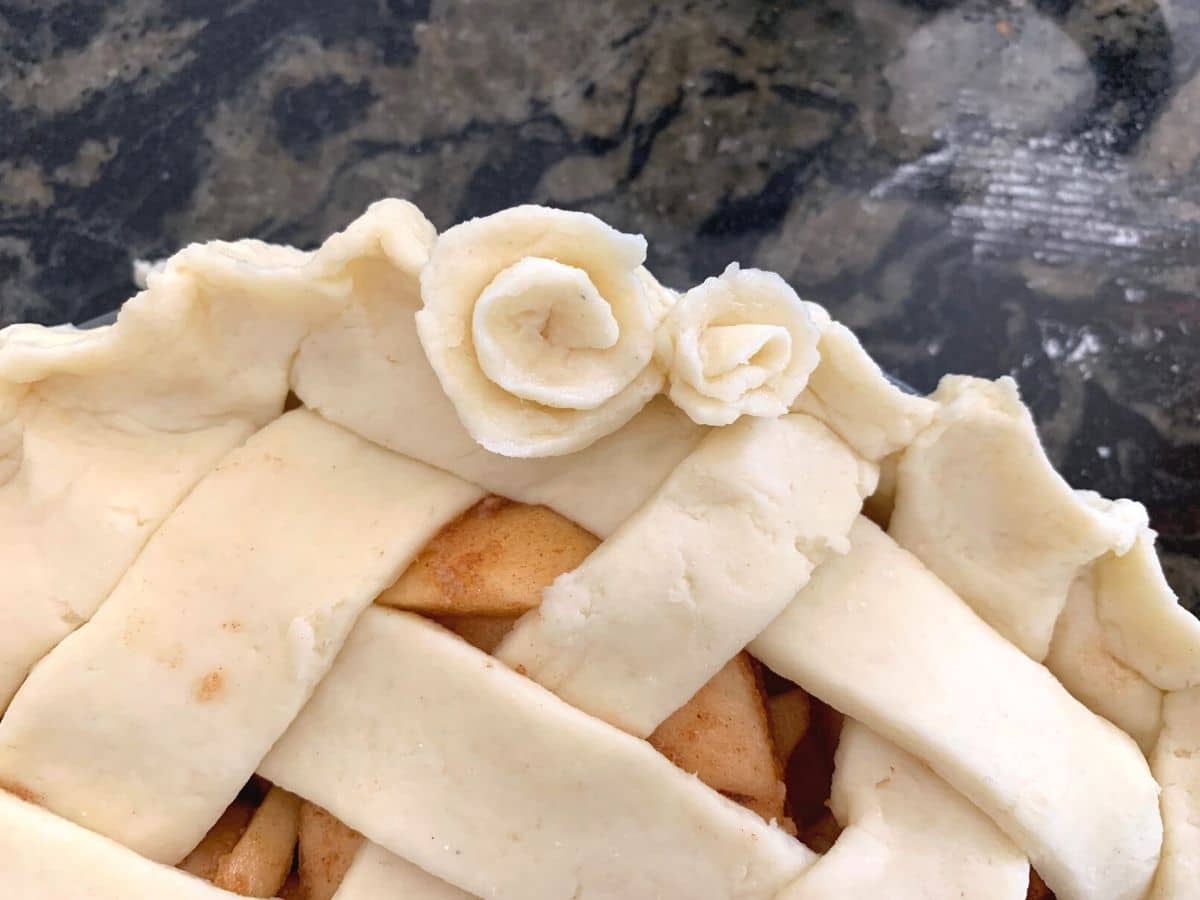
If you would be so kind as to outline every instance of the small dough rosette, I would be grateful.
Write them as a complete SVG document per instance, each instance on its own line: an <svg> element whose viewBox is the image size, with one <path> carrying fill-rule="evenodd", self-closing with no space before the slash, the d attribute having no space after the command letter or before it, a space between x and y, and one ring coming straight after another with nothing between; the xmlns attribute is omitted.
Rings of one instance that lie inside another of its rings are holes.
<svg viewBox="0 0 1200 900"><path fill-rule="evenodd" d="M467 431L487 450L510 457L559 456L581 449L624 425L662 388L663 375L653 364L654 330L674 298L641 268L647 248L643 237L623 234L589 214L525 205L461 224L439 236L421 276L422 309L416 315L417 331L425 353Z"/></svg>
<svg viewBox="0 0 1200 900"><path fill-rule="evenodd" d="M726 426L742 416L777 417L784 414L806 385L819 360L818 350L819 330L802 301L783 279L774 273L753 269L741 269L735 262L720 276L711 278L684 294L665 319L657 335L656 355L668 373L670 399L700 425Z"/></svg>

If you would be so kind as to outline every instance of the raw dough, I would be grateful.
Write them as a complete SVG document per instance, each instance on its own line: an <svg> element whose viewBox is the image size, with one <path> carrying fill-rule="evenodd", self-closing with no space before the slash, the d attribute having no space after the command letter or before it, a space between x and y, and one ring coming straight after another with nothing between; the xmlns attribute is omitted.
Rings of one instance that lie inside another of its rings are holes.
<svg viewBox="0 0 1200 900"><path fill-rule="evenodd" d="M793 405L793 410L811 415L824 422L866 459L877 462L886 456L907 447L932 418L937 405L930 400L904 392L890 381L848 328L832 319L824 308L814 303L806 303L809 313L821 332L818 347L820 362L810 376L807 386Z"/></svg>
<svg viewBox="0 0 1200 900"><path fill-rule="evenodd" d="M778 274L730 265L721 276L710 278L681 296L658 331L656 352L668 374L670 399L700 425L726 426L742 415L777 417L787 412L820 360L816 347L819 333L803 302Z"/></svg>
<svg viewBox="0 0 1200 900"><path fill-rule="evenodd" d="M332 900L445 900L475 900L473 896L433 876L411 863L368 841L360 849Z"/></svg>
<svg viewBox="0 0 1200 900"><path fill-rule="evenodd" d="M313 253L251 241L192 245L149 273L149 287L124 305L116 324L89 330L16 324L0 332L0 569L7 574L0 595L0 712L4 708L32 665L97 609L164 518L224 454L283 411L291 363L304 335L341 311L357 265L343 250L359 250L367 236L409 267L422 261L434 229L411 203L393 200L377 203L356 223ZM63 546L70 547L70 562L63 563Z"/></svg>
<svg viewBox="0 0 1200 900"><path fill-rule="evenodd" d="M179 870L153 862L117 843L0 790L0 895L15 900L129 900L133 898L170 898L174 900L240 900L239 896Z"/></svg>
<svg viewBox="0 0 1200 900"><path fill-rule="evenodd" d="M645 743L575 709L442 628L415 615L376 607L364 612L331 673L259 768L264 777L320 804L373 841L466 891L495 900L555 900L575 896L595 900L661 896L721 900L770 900L816 858L798 841L679 770Z"/></svg>
<svg viewBox="0 0 1200 900"><path fill-rule="evenodd" d="M1200 685L1200 621L1179 604L1177 596L1167 582L1154 547L1155 533L1146 527L1140 533L1133 547L1125 555L1107 554L1095 564L1096 615L1102 627L1106 646L1113 655L1159 688L1176 691Z"/></svg>
<svg viewBox="0 0 1200 900"><path fill-rule="evenodd" d="M847 550L846 534L875 482L875 473L822 424L807 416L793 414L777 419L746 418L712 433L668 478L660 490L582 563L546 589L541 607L526 613L496 651L497 657L557 693L574 706L641 737L646 736L692 695L782 610L828 554Z"/></svg>
<svg viewBox="0 0 1200 900"><path fill-rule="evenodd" d="M846 720L839 739L830 808L844 829L835 845L777 900L843 900L847 898L885 898L895 900L1025 900L1030 868L1025 856L985 815L914 757L852 720Z"/></svg>
<svg viewBox="0 0 1200 900"><path fill-rule="evenodd" d="M64 641L37 666L0 722L0 783L18 787L55 812L99 832L154 860L174 864L196 845L249 778L259 761L296 715L326 672L359 612L392 581L440 527L482 497L482 491L446 474L383 450L305 410L296 410L276 420L223 460L164 523L93 619Z"/></svg>
<svg viewBox="0 0 1200 900"><path fill-rule="evenodd" d="M850 532L850 554L833 557L817 569L808 585L748 649L771 668L919 758L985 812L1019 846L1061 900L1141 900L1153 876L1162 840L1157 788L1145 759L1132 739L1082 706L1043 668L997 634L916 559L866 519L860 518Z"/></svg>
<svg viewBox="0 0 1200 900"><path fill-rule="evenodd" d="M417 240L402 244L405 255L398 256L366 228L358 230L359 246L344 245L345 255L354 259L348 303L336 318L313 330L302 345L293 368L293 389L309 408L377 443L453 473L492 492L521 502L547 505L597 534L608 534L634 512L706 433L664 398L653 400L630 423L578 453L538 459L517 459L492 453L477 444L468 433L440 385L417 338L414 314L421 304L416 279L425 258Z"/></svg>
<svg viewBox="0 0 1200 900"><path fill-rule="evenodd" d="M1066 605L1058 621L1045 665L1076 698L1132 736L1147 755L1152 751L1161 727L1163 694L1160 690L1114 656L1106 644L1102 628L1096 616L1093 572L1087 571L1071 587Z"/></svg>
<svg viewBox="0 0 1200 900"><path fill-rule="evenodd" d="M1161 801L1164 830L1163 855L1150 900L1179 900L1193 896L1200 881L1200 687L1170 694L1164 700L1164 728L1152 758L1152 768L1163 790Z"/></svg>
<svg viewBox="0 0 1200 900"><path fill-rule="evenodd" d="M920 559L993 627L1034 659L1044 660L1070 585L1090 563L1108 551L1126 552L1135 540L1145 512L1128 501L1109 503L1073 491L1046 459L1028 409L1020 402L1015 383L1009 377L993 382L965 376L945 376L932 397L940 404L932 425L918 436L901 458L889 534Z"/></svg>
<svg viewBox="0 0 1200 900"><path fill-rule="evenodd" d="M467 431L486 449L505 456L536 457L560 455L584 448L624 425L661 389L662 373L652 362L654 330L672 298L638 273L647 248L643 237L622 234L590 214L526 205L456 225L438 238L420 275L423 306L416 316L417 330L428 359Z"/></svg>

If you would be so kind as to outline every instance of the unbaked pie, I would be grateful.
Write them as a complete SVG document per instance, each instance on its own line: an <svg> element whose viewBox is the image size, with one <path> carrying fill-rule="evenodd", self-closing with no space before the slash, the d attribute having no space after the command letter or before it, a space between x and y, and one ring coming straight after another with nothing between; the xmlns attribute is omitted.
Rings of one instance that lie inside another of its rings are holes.
<svg viewBox="0 0 1200 900"><path fill-rule="evenodd" d="M644 267L646 243L584 214L525 205L438 233L412 204L388 199L312 252L248 241L190 246L156 268L113 325L90 330L13 325L0 333L0 896L27 898L231 897L372 898L968 898L1126 900L1200 897L1200 624L1180 607L1162 575L1143 507L1071 490L1049 465L1012 381L949 376L926 398L890 384L850 332L771 273L734 266L681 295L661 286Z"/></svg>

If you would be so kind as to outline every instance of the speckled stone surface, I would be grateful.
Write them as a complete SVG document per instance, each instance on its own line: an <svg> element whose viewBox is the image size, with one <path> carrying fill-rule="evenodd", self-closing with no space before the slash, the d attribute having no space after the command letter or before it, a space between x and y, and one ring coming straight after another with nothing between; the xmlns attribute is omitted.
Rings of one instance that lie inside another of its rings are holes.
<svg viewBox="0 0 1200 900"><path fill-rule="evenodd" d="M130 259L162 255L188 241L249 236L310 246L384 194L411 197L439 227L527 200L588 210L650 239L650 265L666 283L685 288L735 261L774 268L853 327L885 367L925 391L946 371L1016 376L1043 429L1048 451L1074 485L1145 500L1160 531L1172 582L1194 609L1200 597L1200 0L1027 0L1017 3L931 0L837 0L803 3L742 2L315 0L0 0L0 322L87 320L130 295Z"/></svg>

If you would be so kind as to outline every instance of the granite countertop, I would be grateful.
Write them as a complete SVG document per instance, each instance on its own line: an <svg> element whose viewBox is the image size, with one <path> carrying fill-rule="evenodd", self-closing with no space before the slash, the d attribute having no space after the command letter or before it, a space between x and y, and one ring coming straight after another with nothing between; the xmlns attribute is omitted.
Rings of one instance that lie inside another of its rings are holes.
<svg viewBox="0 0 1200 900"><path fill-rule="evenodd" d="M195 0L2 0L0 24L0 321L82 321L112 308L132 292L130 259L160 256L188 241L249 236L311 246L384 194L412 198L439 227L526 200L584 209L650 239L650 267L671 286L688 287L733 261L775 269L854 328L884 367L924 391L946 372L1015 376L1039 422L1049 453L1073 485L1144 500L1160 533L1169 576L1189 606L1200 610L1200 79L1200 0L961 2L942 0L828 0L808 3L539 0L512 2L401 0L249 0L217 4Z"/></svg>

